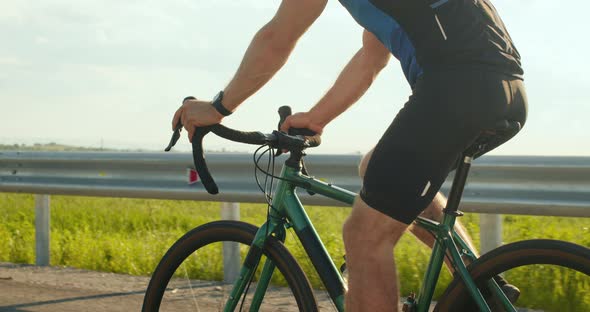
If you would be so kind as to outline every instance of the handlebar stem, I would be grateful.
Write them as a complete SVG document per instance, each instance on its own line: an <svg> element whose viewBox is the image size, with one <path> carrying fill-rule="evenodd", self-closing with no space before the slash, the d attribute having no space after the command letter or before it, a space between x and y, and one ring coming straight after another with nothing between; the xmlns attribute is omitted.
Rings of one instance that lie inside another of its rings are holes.
<svg viewBox="0 0 590 312"><path fill-rule="evenodd" d="M302 159L305 155L305 153L301 151L291 151L290 154L289 158L285 161L285 165L291 168L298 170L298 171L302 169Z"/></svg>

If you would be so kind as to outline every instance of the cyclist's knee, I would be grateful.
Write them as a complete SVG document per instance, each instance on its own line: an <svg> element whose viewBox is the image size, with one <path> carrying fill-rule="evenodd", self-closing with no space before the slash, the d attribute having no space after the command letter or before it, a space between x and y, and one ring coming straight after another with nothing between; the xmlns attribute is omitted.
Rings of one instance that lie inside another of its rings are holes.
<svg viewBox="0 0 590 312"><path fill-rule="evenodd" d="M442 193L438 192L435 196L433 200L427 207L420 215L425 218L437 221L441 221L444 214L443 210L446 205L446 199Z"/></svg>
<svg viewBox="0 0 590 312"><path fill-rule="evenodd" d="M370 159L374 149L371 149L367 154L363 156L359 165L359 175L361 178L362 179L364 178L368 163Z"/></svg>
<svg viewBox="0 0 590 312"><path fill-rule="evenodd" d="M385 215L378 211L371 208L367 205L359 198L357 198L351 214L343 226L343 237L345 245L347 249L352 248L356 250L370 249L378 246L393 247L408 226L401 222L395 220L390 217Z"/></svg>

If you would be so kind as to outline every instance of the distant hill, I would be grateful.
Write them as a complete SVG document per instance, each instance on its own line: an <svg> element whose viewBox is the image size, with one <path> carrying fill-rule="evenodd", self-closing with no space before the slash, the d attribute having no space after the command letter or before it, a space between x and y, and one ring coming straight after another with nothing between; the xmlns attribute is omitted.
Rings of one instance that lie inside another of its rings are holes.
<svg viewBox="0 0 590 312"><path fill-rule="evenodd" d="M160 152L164 149L159 150L147 149L122 149L108 148L88 147L84 147L60 144L58 143L53 142L45 144L35 143L33 145L19 144L0 144L0 151L33 151L56 152ZM242 151L234 151L223 148L220 150L215 150L205 149L207 153L217 152L218 153L245 153Z"/></svg>
<svg viewBox="0 0 590 312"><path fill-rule="evenodd" d="M23 151L48 151L52 152L71 151L86 151L90 152L111 151L122 151L122 150L107 148L84 147L65 145L56 143L52 142L53 143L42 144L36 143L32 145L18 144L7 145L5 144L0 144L0 150ZM127 151L132 151L130 150L124 150Z"/></svg>

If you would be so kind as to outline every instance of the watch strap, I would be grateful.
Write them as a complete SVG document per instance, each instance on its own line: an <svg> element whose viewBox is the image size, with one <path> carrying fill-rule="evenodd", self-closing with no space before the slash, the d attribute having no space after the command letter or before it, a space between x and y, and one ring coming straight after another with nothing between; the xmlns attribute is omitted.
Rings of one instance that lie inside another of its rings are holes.
<svg viewBox="0 0 590 312"><path fill-rule="evenodd" d="M228 116L232 114L232 112L226 109L222 104L223 95L223 91L220 91L214 99L211 104L218 112L224 116Z"/></svg>

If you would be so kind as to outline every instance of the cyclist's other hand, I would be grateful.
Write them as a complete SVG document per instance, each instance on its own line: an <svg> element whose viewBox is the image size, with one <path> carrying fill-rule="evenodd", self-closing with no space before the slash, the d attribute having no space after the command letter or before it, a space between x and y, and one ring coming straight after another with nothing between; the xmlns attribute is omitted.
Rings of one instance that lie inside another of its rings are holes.
<svg viewBox="0 0 590 312"><path fill-rule="evenodd" d="M179 121L181 121L188 134L189 140L191 143L196 128L220 123L224 116L221 114L212 106L210 101L202 101L195 99L185 99L181 107L175 112L172 122L172 128L175 128Z"/></svg>
<svg viewBox="0 0 590 312"><path fill-rule="evenodd" d="M301 113L296 113L287 117L282 125L280 130L287 133L290 128L305 128L313 131L320 135L323 131L323 125L315 121L312 115L308 112L299 112Z"/></svg>

